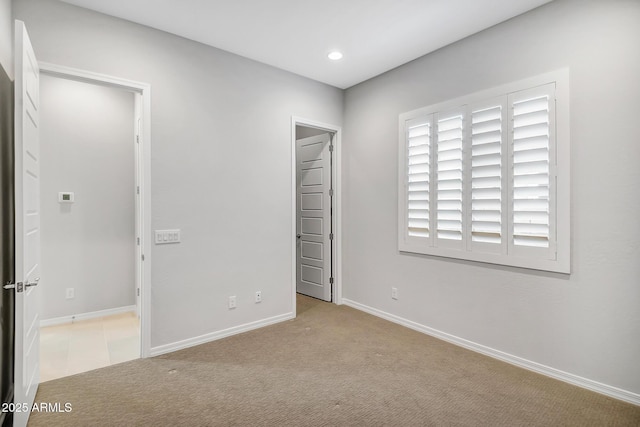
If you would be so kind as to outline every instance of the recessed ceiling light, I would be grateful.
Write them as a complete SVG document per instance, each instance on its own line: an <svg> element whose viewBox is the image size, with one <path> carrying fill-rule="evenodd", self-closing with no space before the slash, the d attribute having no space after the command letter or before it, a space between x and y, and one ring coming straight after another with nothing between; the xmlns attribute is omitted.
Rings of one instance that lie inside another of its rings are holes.
<svg viewBox="0 0 640 427"><path fill-rule="evenodd" d="M328 58L332 60L338 60L342 59L343 55L341 52L337 51L333 51L328 54Z"/></svg>

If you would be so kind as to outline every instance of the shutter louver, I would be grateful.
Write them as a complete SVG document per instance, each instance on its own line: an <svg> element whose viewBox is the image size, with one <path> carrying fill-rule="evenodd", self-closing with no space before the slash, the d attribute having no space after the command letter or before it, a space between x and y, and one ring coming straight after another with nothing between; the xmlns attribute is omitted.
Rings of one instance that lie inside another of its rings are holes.
<svg viewBox="0 0 640 427"><path fill-rule="evenodd" d="M438 239L455 240L462 240L463 168L463 115L458 115L438 120L437 143L437 235Z"/></svg>
<svg viewBox="0 0 640 427"><path fill-rule="evenodd" d="M430 150L431 124L428 120L408 127L407 134L407 159L408 171L407 194L407 230L408 236L419 237L429 237L429 205L430 201L429 192L430 181L429 177L430 171Z"/></svg>
<svg viewBox="0 0 640 427"><path fill-rule="evenodd" d="M513 244L519 246L549 248L550 235L550 220L549 216L550 208L550 159L549 154L550 142L549 97L545 95L529 99L513 102L513 148Z"/></svg>
<svg viewBox="0 0 640 427"><path fill-rule="evenodd" d="M502 106L498 105L493 107L471 112L471 119L471 235L472 241L486 243L501 244L502 238Z"/></svg>

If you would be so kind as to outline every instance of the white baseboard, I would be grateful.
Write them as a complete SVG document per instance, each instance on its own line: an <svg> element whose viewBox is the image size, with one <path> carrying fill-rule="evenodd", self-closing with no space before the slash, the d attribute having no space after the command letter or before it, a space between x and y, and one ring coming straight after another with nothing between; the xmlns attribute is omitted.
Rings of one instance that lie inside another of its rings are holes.
<svg viewBox="0 0 640 427"><path fill-rule="evenodd" d="M241 325L195 337L180 341L151 348L150 356L156 356L184 349L217 340L234 335L260 328L295 318L295 313L288 313Z"/></svg>
<svg viewBox="0 0 640 427"><path fill-rule="evenodd" d="M465 348L500 360L525 369L611 397L617 399L640 406L640 394L624 390L566 372L519 357L446 333L383 311L343 298L342 303L346 305L384 319Z"/></svg>
<svg viewBox="0 0 640 427"><path fill-rule="evenodd" d="M40 327L52 326L69 323L75 321L84 320L129 312L136 312L136 305L130 305L132 306L127 306L90 312L71 315L48 319L44 319L40 321Z"/></svg>

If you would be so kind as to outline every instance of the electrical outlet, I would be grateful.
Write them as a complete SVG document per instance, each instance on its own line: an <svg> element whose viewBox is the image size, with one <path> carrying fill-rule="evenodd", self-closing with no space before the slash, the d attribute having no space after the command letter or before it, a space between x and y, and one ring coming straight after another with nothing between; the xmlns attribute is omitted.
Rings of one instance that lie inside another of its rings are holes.
<svg viewBox="0 0 640 427"><path fill-rule="evenodd" d="M391 290L391 298L395 300L399 299L398 298L398 289L396 287L392 287Z"/></svg>
<svg viewBox="0 0 640 427"><path fill-rule="evenodd" d="M261 292L262 291L256 291L255 296L255 303L260 303L262 301Z"/></svg>
<svg viewBox="0 0 640 427"><path fill-rule="evenodd" d="M236 296L230 296L228 302L228 307L229 309L233 309L237 307L237 305Z"/></svg>
<svg viewBox="0 0 640 427"><path fill-rule="evenodd" d="M66 288L66 299L73 299L75 295L74 288Z"/></svg>

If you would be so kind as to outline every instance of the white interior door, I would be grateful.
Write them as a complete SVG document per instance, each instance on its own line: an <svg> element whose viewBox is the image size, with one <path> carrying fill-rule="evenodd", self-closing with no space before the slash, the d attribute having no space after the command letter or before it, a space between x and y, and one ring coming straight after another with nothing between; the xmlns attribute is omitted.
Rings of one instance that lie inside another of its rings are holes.
<svg viewBox="0 0 640 427"><path fill-rule="evenodd" d="M39 325L38 300L39 290L37 286L40 275L40 166L38 129L39 125L39 68L24 23L16 20L15 31L15 210L15 272L16 276L15 299L15 403L31 409L39 382ZM14 414L14 426L26 426L30 411L21 411Z"/></svg>
<svg viewBox="0 0 640 427"><path fill-rule="evenodd" d="M332 227L331 220L331 194L332 190L331 175L331 136L326 134L301 139L296 141L297 185L297 292L327 301L331 301L332 295L331 240Z"/></svg>

